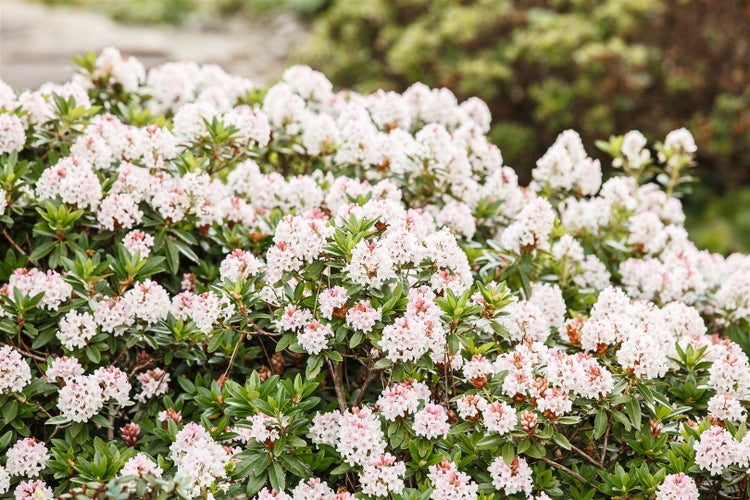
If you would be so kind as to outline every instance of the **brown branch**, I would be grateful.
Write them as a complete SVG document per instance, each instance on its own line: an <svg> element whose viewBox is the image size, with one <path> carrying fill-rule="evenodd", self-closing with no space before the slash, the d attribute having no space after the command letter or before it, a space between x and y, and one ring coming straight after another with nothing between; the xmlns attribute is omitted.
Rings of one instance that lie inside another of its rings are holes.
<svg viewBox="0 0 750 500"><path fill-rule="evenodd" d="M604 470L604 469L603 465L587 454L582 450L577 447L571 443L571 447L573 451L574 451L587 461L595 466L600 469Z"/></svg>
<svg viewBox="0 0 750 500"><path fill-rule="evenodd" d="M47 362L47 358L41 355L36 354L32 352L31 348L28 347L23 340L19 332L19 345L15 344L10 336L7 337L11 345L21 353L35 360L43 362Z"/></svg>
<svg viewBox="0 0 750 500"><path fill-rule="evenodd" d="M606 430L605 429L604 441L600 460L598 461L603 465L606 457L608 443L608 439L610 430L610 422L608 419Z"/></svg>
<svg viewBox="0 0 750 500"><path fill-rule="evenodd" d="M240 345L244 342L245 338L245 332L243 332L234 348L228 365L222 377L223 379L227 379L227 377L234 364Z"/></svg>
<svg viewBox="0 0 750 500"><path fill-rule="evenodd" d="M375 379L379 371L380 370L372 370L372 361L370 361L366 367L367 373L366 377L360 389L360 392L355 399L354 406L357 407L360 405L364 397L366 391L371 382Z"/></svg>
<svg viewBox="0 0 750 500"><path fill-rule="evenodd" d="M348 407L343 385L342 365L338 363L331 363L330 359L326 358L327 363L332 377L337 398L340 410L342 414L347 411Z"/></svg>
<svg viewBox="0 0 750 500"><path fill-rule="evenodd" d="M545 457L539 457L543 462L568 474L580 482L585 483L583 484L588 484L588 481L580 475L563 465L556 462Z"/></svg>
<svg viewBox="0 0 750 500"><path fill-rule="evenodd" d="M27 256L27 252L21 247L18 244L10 235L7 231L5 227L1 227L0 230L8 242L22 255ZM38 268L39 263L35 260L31 260Z"/></svg>

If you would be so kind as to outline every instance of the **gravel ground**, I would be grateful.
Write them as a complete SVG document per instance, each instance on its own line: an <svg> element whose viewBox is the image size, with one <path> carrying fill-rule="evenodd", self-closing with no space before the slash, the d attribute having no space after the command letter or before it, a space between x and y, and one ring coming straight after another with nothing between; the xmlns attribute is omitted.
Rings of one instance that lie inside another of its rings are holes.
<svg viewBox="0 0 750 500"><path fill-rule="evenodd" d="M287 65L290 55L304 46L310 38L310 28L287 12L256 19L233 18L214 26L199 26L193 23L183 27L160 26L146 27L119 24L100 14L81 9L54 7L18 0L0 0L0 78L17 90L37 87L46 81L61 82L68 80L74 68L68 56L81 54L90 50L97 51L109 46L118 47L123 54L135 55L148 67L172 60L193 60L200 63L217 63L229 72L250 78L260 84L269 82L278 77Z"/></svg>

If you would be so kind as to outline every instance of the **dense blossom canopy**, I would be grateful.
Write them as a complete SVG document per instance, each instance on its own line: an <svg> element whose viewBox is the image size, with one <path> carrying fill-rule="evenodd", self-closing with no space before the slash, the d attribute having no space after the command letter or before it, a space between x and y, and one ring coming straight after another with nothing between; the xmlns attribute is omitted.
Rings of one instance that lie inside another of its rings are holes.
<svg viewBox="0 0 750 500"><path fill-rule="evenodd" d="M170 63L146 71L137 60L109 49L77 60L81 68L72 81L18 94L0 82L0 218L5 258L0 270L0 451L0 494L24 498L292 498L297 499L396 498L423 499L648 497L689 499L704 495L747 495L750 440L747 430L750 372L747 355L750 312L750 256L736 254L726 258L700 250L689 240L678 195L696 149L690 132L680 128L651 149L637 131L601 143L619 171L603 172L574 131L564 131L537 164L530 186L521 186L496 147L486 140L491 115L480 99L459 103L449 91L415 84L402 94L337 92L323 75L300 65L288 69L280 82L265 90L208 64Z"/></svg>

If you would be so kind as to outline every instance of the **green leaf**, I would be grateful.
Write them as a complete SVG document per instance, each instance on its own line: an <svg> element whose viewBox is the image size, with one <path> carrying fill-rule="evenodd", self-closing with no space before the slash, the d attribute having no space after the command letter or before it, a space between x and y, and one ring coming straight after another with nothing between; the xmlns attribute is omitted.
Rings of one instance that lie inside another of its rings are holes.
<svg viewBox="0 0 750 500"><path fill-rule="evenodd" d="M5 424L9 424L14 420L18 413L19 408L17 400L13 399L3 405L2 412L3 419Z"/></svg>
<svg viewBox="0 0 750 500"><path fill-rule="evenodd" d="M70 422L68 418L61 415L61 416L52 417L46 420L45 424L48 425L59 425L64 424Z"/></svg>
<svg viewBox="0 0 750 500"><path fill-rule="evenodd" d="M592 436L594 440L601 438L605 433L608 422L607 414L605 409L602 408L597 411L596 417L595 415L593 434Z"/></svg>
<svg viewBox="0 0 750 500"><path fill-rule="evenodd" d="M50 253L54 248L57 243L57 239L52 241L49 241L37 247L29 256L29 260L33 261L38 260L44 257Z"/></svg>
<svg viewBox="0 0 750 500"><path fill-rule="evenodd" d="M274 461L271 466L268 470L268 476L272 487L278 491L283 491L285 488L285 474L283 468L278 462Z"/></svg>
<svg viewBox="0 0 750 500"><path fill-rule="evenodd" d="M571 445L568 439L562 434L558 432L554 433L552 438L555 443L559 446L566 450L570 450L571 449Z"/></svg>
<svg viewBox="0 0 750 500"><path fill-rule="evenodd" d="M630 397L626 403L626 409L634 428L639 431L641 427L641 418L642 418L640 405L638 401L635 397Z"/></svg>
<svg viewBox="0 0 750 500"><path fill-rule="evenodd" d="M165 241L165 248L168 268L171 274L176 275L179 269L179 251L174 241L167 237L164 241Z"/></svg>
<svg viewBox="0 0 750 500"><path fill-rule="evenodd" d="M87 346L85 350L85 353L89 360L90 360L94 363L98 364L101 360L101 355L98 348L94 346Z"/></svg>
<svg viewBox="0 0 750 500"><path fill-rule="evenodd" d="M313 355L308 358L306 367L305 376L307 380L311 380L317 377L324 362L324 357L320 355Z"/></svg>

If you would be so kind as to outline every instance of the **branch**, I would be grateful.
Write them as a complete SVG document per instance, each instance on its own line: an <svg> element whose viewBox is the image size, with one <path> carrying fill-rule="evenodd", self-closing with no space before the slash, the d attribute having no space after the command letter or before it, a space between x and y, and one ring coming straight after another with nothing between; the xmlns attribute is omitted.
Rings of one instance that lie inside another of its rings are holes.
<svg viewBox="0 0 750 500"><path fill-rule="evenodd" d="M348 406L343 385L342 367L340 363L333 364L327 357L326 359L334 384L334 386L340 410L342 414L348 409Z"/></svg>
<svg viewBox="0 0 750 500"><path fill-rule="evenodd" d="M0 231L6 239L15 249L17 251L22 255L27 256L27 252L23 250L23 248L19 246L17 242L13 239L7 231L5 227L1 227ZM35 266L39 267L39 262L35 260L29 259Z"/></svg>
<svg viewBox="0 0 750 500"><path fill-rule="evenodd" d="M240 346L245 339L245 333L243 332L234 348L228 365L223 375L223 379L227 379L227 377L234 364Z"/></svg>
<svg viewBox="0 0 750 500"><path fill-rule="evenodd" d="M376 378L378 371L372 369L372 363L370 362L366 368L367 374L365 379L360 389L360 392L357 396L355 400L354 405L356 407L360 405L367 389L371 382Z"/></svg>
<svg viewBox="0 0 750 500"><path fill-rule="evenodd" d="M583 458L590 463L594 465L598 468L602 470L604 470L604 469L603 465L590 456L582 450L577 447L571 443L571 448Z"/></svg>
<svg viewBox="0 0 750 500"><path fill-rule="evenodd" d="M603 464L606 457L608 443L608 439L610 430L610 421L608 420L606 429L605 431L604 440L601 457L600 459L600 463Z"/></svg>
<svg viewBox="0 0 750 500"><path fill-rule="evenodd" d="M589 484L587 480L575 472L563 465L549 459L545 457L539 457L543 462L568 474L580 482L585 484Z"/></svg>

